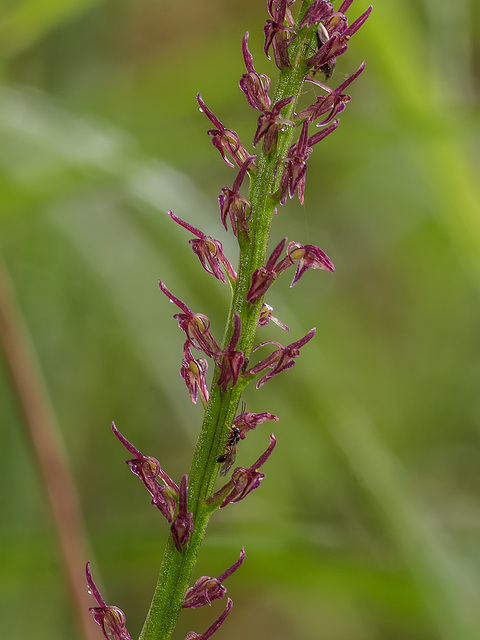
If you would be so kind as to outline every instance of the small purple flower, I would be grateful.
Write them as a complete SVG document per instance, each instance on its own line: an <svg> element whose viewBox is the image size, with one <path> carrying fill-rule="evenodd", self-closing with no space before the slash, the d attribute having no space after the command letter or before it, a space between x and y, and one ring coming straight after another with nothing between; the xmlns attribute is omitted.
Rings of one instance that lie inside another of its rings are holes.
<svg viewBox="0 0 480 640"><path fill-rule="evenodd" d="M241 196L239 192L245 176L250 166L254 164L255 156L249 156L242 165L231 190L227 187L222 187L222 193L218 198L222 223L226 231L228 230L227 225L227 216L229 217L234 235L238 238L239 229L247 236L249 229L246 223L251 214L251 204L245 197Z"/></svg>
<svg viewBox="0 0 480 640"><path fill-rule="evenodd" d="M353 82L365 69L365 62L363 62L357 71L348 78L334 90L314 78L308 77L306 80L315 84L327 92L327 96L321 96L317 97L316 102L303 110L298 114L298 118L308 117L311 122L323 115L328 114L327 117L316 125L318 127L326 125L330 122L345 109L346 103L351 100L351 96L343 93L347 86Z"/></svg>
<svg viewBox="0 0 480 640"><path fill-rule="evenodd" d="M280 188L280 203L285 205L288 195L291 199L298 188L298 196L302 205L304 201L305 177L307 167L306 163L314 145L334 131L337 127L340 121L336 120L321 131L308 138L308 120L304 120L299 140L291 146L287 154L284 171L281 181Z"/></svg>
<svg viewBox="0 0 480 640"><path fill-rule="evenodd" d="M187 475L185 474L182 478L179 492L178 507L178 512L171 526L171 531L174 544L177 550L181 552L184 545L188 542L190 535L194 530L193 517L193 513L187 513Z"/></svg>
<svg viewBox="0 0 480 640"><path fill-rule="evenodd" d="M312 328L304 337L293 343L284 347L276 341L267 341L260 344L253 351L267 344L274 344L280 347L269 356L250 369L244 374L246 377L256 375L268 368L272 369L257 382L256 386L257 390L276 375L293 367L295 363L295 358L299 357L300 349L315 336L316 329Z"/></svg>
<svg viewBox="0 0 480 640"><path fill-rule="evenodd" d="M225 128L224 126L213 113L205 104L199 92L196 98L201 111L205 113L208 118L216 128L206 131L212 138L212 143L219 151L224 161L230 166L234 166L225 155L225 151L231 156L237 166L240 167L250 155L248 153L241 144L238 135L235 131Z"/></svg>
<svg viewBox="0 0 480 640"><path fill-rule="evenodd" d="M187 340L184 345L184 356L180 373L187 386L191 400L196 405L199 393L204 408L206 408L209 399L209 395L205 375L208 368L208 364L206 360L202 358L198 359L194 359L190 349L190 342Z"/></svg>
<svg viewBox="0 0 480 640"><path fill-rule="evenodd" d="M226 392L230 380L232 384L232 388L237 384L244 360L244 355L242 351L236 349L241 331L241 319L237 312L234 312L234 326L232 336L230 342L226 348L215 353L215 360L220 368L220 374L217 383L221 388L221 392Z"/></svg>
<svg viewBox="0 0 480 640"><path fill-rule="evenodd" d="M245 558L245 552L242 546L239 558L233 565L226 570L217 578L203 576L197 580L194 586L187 590L182 608L197 608L207 605L211 606L212 601L223 597L227 591L226 587L222 584L224 580L234 573L241 565Z"/></svg>
<svg viewBox="0 0 480 640"><path fill-rule="evenodd" d="M295 274L290 287L295 285L306 270L310 268L315 269L327 270L334 272L335 268L328 256L318 247L313 245L302 245L296 242L290 242L287 248L287 256L277 266L277 271L280 273L297 261L297 266Z"/></svg>
<svg viewBox="0 0 480 640"><path fill-rule="evenodd" d="M307 60L307 66L312 67L314 72L320 70L324 72L328 78L332 75L335 64L336 58L344 53L348 48L348 43L351 36L364 24L371 12L373 8L371 4L362 15L349 26L346 17L344 13L352 3L352 0L348 0L341 5L338 12L334 12L324 23L320 22L318 30L318 35L320 48L312 57Z"/></svg>
<svg viewBox="0 0 480 640"><path fill-rule="evenodd" d="M172 211L168 211L169 216L178 224L197 236L197 239L193 239L189 240L193 251L198 257L204 269L226 284L226 280L221 268L223 266L231 282L235 282L237 275L231 264L223 253L223 247L221 242L206 235L198 229L176 216Z"/></svg>
<svg viewBox="0 0 480 640"><path fill-rule="evenodd" d="M277 318L272 314L274 308L264 302L261 309L259 319L258 326L265 326L271 321L284 330L289 331L289 327Z"/></svg>
<svg viewBox="0 0 480 640"><path fill-rule="evenodd" d="M171 522L176 506L176 498L179 492L179 487L162 469L159 462L154 458L145 456L120 433L113 422L112 429L115 435L134 458L126 461L134 474L138 476L152 497L151 503L158 508L168 521ZM162 486L157 479L159 476L166 486Z"/></svg>
<svg viewBox="0 0 480 640"><path fill-rule="evenodd" d="M243 412L235 418L232 425L239 429L239 435L241 439L245 439L248 431L255 429L257 425L272 420L278 423L278 417L275 415L268 412L258 413Z"/></svg>
<svg viewBox="0 0 480 640"><path fill-rule="evenodd" d="M314 0L306 10L299 24L299 30L303 29L305 26L309 28L315 24L329 20L335 13L332 3L325 0Z"/></svg>
<svg viewBox="0 0 480 640"><path fill-rule="evenodd" d="M276 444L276 439L272 433L270 436L270 443L266 451L260 457L250 468L246 469L242 467L238 467L233 471L231 479L219 493L224 494L228 491L219 508L223 508L230 503L236 503L242 500L252 491L259 488L261 481L266 475L258 471L270 456Z"/></svg>
<svg viewBox="0 0 480 640"><path fill-rule="evenodd" d="M256 269L252 275L252 281L246 296L246 299L248 303L252 304L259 300L266 292L270 286L275 280L277 276L277 272L275 268L275 264L280 256L288 238L283 238L273 251L266 264L266 265Z"/></svg>
<svg viewBox="0 0 480 640"><path fill-rule="evenodd" d="M253 63L253 59L248 48L248 31L242 39L242 51L247 72L241 76L239 83L240 88L245 95L251 107L262 111L270 109L271 103L268 93L270 85L270 80L265 74L258 74L255 70Z"/></svg>
<svg viewBox="0 0 480 640"><path fill-rule="evenodd" d="M290 67L290 63L288 51L288 47L296 36L295 30L292 27L294 23L289 8L295 0L268 0L268 10L272 20L268 19L265 24L264 31L265 38L264 51L266 56L271 59L268 51L271 45L272 47L275 63L280 70L284 67ZM290 26L284 24L286 19Z"/></svg>
<svg viewBox="0 0 480 640"><path fill-rule="evenodd" d="M275 151L277 146L279 130L286 125L290 126L294 126L293 122L284 118L281 114L281 109L289 104L293 101L295 96L289 96L276 103L271 110L264 110L258 118L256 131L253 142L254 148L263 137L264 139L263 150L268 154L271 150Z"/></svg>
<svg viewBox="0 0 480 640"><path fill-rule="evenodd" d="M86 563L86 579L90 594L92 594L99 606L88 608L93 613L95 622L101 627L103 634L107 640L132 640L126 629L126 620L125 615L122 610L114 606L107 605L100 593L93 579L90 569L90 562Z"/></svg>
<svg viewBox="0 0 480 640"><path fill-rule="evenodd" d="M198 634L195 632L190 631L186 636L185 640L207 640L218 630L225 620L229 614L231 610L233 605L233 601L228 597L226 608L216 621L203 634Z"/></svg>
<svg viewBox="0 0 480 640"><path fill-rule="evenodd" d="M178 320L178 325L185 333L190 345L199 350L204 352L207 356L212 357L218 350L218 345L209 331L210 322L207 316L197 313L192 313L188 306L171 293L162 281L159 281L159 286L162 291L169 299L173 303L181 309L184 313L174 315L173 317Z"/></svg>

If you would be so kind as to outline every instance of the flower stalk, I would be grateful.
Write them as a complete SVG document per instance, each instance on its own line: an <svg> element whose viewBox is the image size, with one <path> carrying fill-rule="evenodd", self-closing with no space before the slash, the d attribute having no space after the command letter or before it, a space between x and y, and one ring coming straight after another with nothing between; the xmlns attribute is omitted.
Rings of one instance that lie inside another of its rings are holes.
<svg viewBox="0 0 480 640"><path fill-rule="evenodd" d="M271 433L268 446L251 467L234 467L229 480L215 491L220 462L222 476L234 465L237 444L261 423L279 418L268 412L254 414L243 410L237 415L244 389L252 381L260 388L275 376L293 367L303 347L314 337L315 329L284 347L279 342L268 340L254 347L258 327L266 325L270 319L284 329L289 328L272 315L272 308L263 301L270 287L289 267L296 267L291 286L296 284L307 268L334 271L333 263L319 247L282 240L267 257L271 223L278 209L297 193L303 204L308 158L314 146L337 128L339 119L332 119L343 111L350 97L342 92L363 71L363 67L335 90L314 79L314 73L322 73L327 79L333 74L336 58L346 50L350 38L369 15L371 7L350 26L344 13L353 1L345 0L337 12L327 0L304 0L296 20L292 16L293 0L267 0L267 9L270 16L264 28L266 56L272 55L280 74L273 97L269 95L270 79L256 71L248 46L248 33L242 40L242 52L246 69L239 83L250 107L259 112L253 143L257 153L249 153L235 132L223 124L198 93L197 99L200 109L212 126L207 132L223 160L237 172L232 187L223 187L219 197L220 223L238 238L239 261L237 272L224 254L222 244L169 211L171 219L194 235L190 243L203 268L220 281L231 285L232 297L223 338L219 345L211 333L209 319L202 313L193 312L160 281L160 290L181 311L174 316L185 335L180 371L194 404L200 396L204 410L204 418L189 471L178 485L166 474L157 459L144 456L114 427L115 435L134 457L128 464L150 493L152 501L171 524L171 532L166 547L157 585L140 640L169 640L182 608L200 606L223 596L226 590L220 581L239 567L246 556L242 548L240 560L217 579L204 577L189 589L191 576L209 519L214 511L240 501L260 486L265 475L261 469L274 450L277 438ZM297 114L297 103L305 80L313 82L325 96ZM208 638L217 630L231 610L232 602L229 598L224 614L202 635L190 631L187 638ZM274 351L250 367L250 356L272 343ZM205 379L208 358L214 370L209 391ZM102 622L110 611L97 592ZM239 193L248 178L250 182L248 197ZM313 121L326 115L318 130ZM110 631L112 638L123 637Z"/></svg>

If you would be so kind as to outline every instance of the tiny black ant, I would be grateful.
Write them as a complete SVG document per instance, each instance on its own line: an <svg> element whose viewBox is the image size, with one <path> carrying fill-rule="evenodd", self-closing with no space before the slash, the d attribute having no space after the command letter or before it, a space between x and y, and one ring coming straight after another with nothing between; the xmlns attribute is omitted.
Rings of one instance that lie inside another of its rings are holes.
<svg viewBox="0 0 480 640"><path fill-rule="evenodd" d="M220 475L224 476L228 471L231 467L235 461L237 450L237 445L240 439L240 429L235 426L230 427L230 431L229 436L226 443L225 449L225 453L221 455L217 458L217 463L223 463L220 471Z"/></svg>

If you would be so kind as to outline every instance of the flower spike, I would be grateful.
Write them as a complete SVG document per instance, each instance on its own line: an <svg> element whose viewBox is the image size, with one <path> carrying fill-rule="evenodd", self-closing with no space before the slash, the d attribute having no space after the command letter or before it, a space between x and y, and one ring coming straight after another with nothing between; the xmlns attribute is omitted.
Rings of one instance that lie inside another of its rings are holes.
<svg viewBox="0 0 480 640"><path fill-rule="evenodd" d="M236 571L241 565L245 558L245 552L243 546L238 560L221 574L218 578L203 576L196 581L195 585L188 590L184 599L183 608L197 608L207 605L211 606L212 601L223 597L227 591L222 582Z"/></svg>
<svg viewBox="0 0 480 640"><path fill-rule="evenodd" d="M93 579L90 568L90 562L86 563L86 579L90 594L92 594L99 606L88 608L93 613L95 622L100 626L104 635L107 640L132 640L126 628L126 617L122 610L114 606L107 605L100 593Z"/></svg>
<svg viewBox="0 0 480 640"><path fill-rule="evenodd" d="M189 632L184 640L207 640L218 630L225 620L229 614L231 610L233 605L233 601L228 597L226 608L216 621L206 630L204 634L198 634L194 632Z"/></svg>

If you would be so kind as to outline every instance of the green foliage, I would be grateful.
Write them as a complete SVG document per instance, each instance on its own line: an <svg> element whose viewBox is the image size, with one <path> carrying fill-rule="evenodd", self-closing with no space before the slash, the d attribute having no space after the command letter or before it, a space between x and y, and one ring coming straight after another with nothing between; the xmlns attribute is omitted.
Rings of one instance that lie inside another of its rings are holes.
<svg viewBox="0 0 480 640"><path fill-rule="evenodd" d="M366 58L367 70L351 90L352 98L338 128L310 158L304 209L292 200L277 213L271 247L282 237L320 245L336 264L335 275L309 272L292 291L281 277L266 298L296 338L315 325L318 332L292 370L247 395L249 411L272 411L281 418L273 428L279 442L260 491L214 518L197 575L218 575L246 547L247 559L229 589L236 606L219 636L314 640L473 640L479 634L479 452L480 198L478 180L478 80L473 64L476 43L467 37L480 22L475 1L448 2L381 0L339 66L335 82L348 76ZM39 358L80 493L94 560L105 578L107 601L124 609L132 637L138 635L153 591L167 527L124 464L124 452L109 431L110 420L145 453L156 457L177 482L187 467L201 420L201 408L192 406L178 372L183 338L156 283L160 277L193 309L208 314L219 340L228 303L228 289L199 269L184 232L166 216L167 209L221 240L234 265L236 248L219 231L218 195L235 173L220 164L195 101L197 90L249 149L256 120L236 84L243 71L240 44L246 29L258 72L273 73L261 60L264 3L214 1L165 5L150 0L45 2L8 2L2 32L10 34L2 43L0 194L0 246ZM2 366L0 386L3 443L0 608L3 634L11 640L77 638L62 581L53 529L20 416ZM208 610L182 613L176 638L208 627L223 602ZM239 447L238 462L248 466L268 444L268 431L261 426ZM285 340L280 329L269 324L259 335L264 339ZM368 4L357 0L349 11L358 15ZM203 291L212 292L206 309Z"/></svg>

